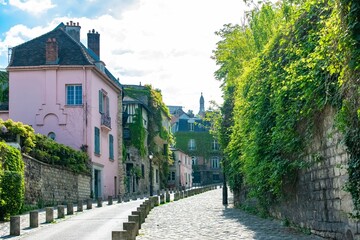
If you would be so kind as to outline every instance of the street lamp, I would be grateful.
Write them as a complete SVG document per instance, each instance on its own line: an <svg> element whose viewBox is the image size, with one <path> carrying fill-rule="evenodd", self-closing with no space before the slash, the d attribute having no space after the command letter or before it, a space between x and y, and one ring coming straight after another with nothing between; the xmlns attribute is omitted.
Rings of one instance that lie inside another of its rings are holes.
<svg viewBox="0 0 360 240"><path fill-rule="evenodd" d="M149 158L150 166L149 179L150 177L150 196L153 196L153 178L152 163L153 156L152 152L150 152L148 158Z"/></svg>
<svg viewBox="0 0 360 240"><path fill-rule="evenodd" d="M181 188L181 161L179 158L178 162L179 166L179 188Z"/></svg>

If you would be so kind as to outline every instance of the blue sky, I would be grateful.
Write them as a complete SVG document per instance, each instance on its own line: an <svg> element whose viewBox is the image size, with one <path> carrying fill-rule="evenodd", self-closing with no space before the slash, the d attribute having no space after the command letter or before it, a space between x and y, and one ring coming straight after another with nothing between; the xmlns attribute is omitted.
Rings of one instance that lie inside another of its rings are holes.
<svg viewBox="0 0 360 240"><path fill-rule="evenodd" d="M238 24L242 21L245 8L242 0L108 0L86 0L82 1L66 0L0 0L0 68L6 68L7 64L8 47L16 46L51 30L61 22L65 23L70 21L79 22L81 29L81 41L86 45L86 33L93 28L100 33L101 42L100 51L101 58L115 77L119 77L121 84L151 84L156 88L161 89L166 105L182 105L186 110L191 109L196 113L199 109L199 99L202 91L205 98L205 108L209 107L208 101L213 100L221 103L220 83L214 79L213 74L217 68L214 61L210 57L219 39L215 36L214 32L220 29L224 24L231 23Z"/></svg>

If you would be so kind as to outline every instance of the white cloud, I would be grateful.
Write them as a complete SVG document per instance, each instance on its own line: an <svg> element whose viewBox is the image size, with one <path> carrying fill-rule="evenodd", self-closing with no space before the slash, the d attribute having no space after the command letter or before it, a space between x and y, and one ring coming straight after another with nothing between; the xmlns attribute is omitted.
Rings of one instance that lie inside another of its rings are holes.
<svg viewBox="0 0 360 240"><path fill-rule="evenodd" d="M55 7L56 5L51 2L51 0L9 0L9 5L11 5L20 9L24 11L34 15L38 15L50 9Z"/></svg>
<svg viewBox="0 0 360 240"><path fill-rule="evenodd" d="M8 4L4 1L6 0L0 0L0 5L6 5Z"/></svg>
<svg viewBox="0 0 360 240"><path fill-rule="evenodd" d="M3 42L0 41L0 51L7 45L15 46L23 41L40 35L52 29L61 22L65 23L71 20L81 24L81 42L86 43L86 33L93 28L101 34L101 41L100 52L101 58L115 77L119 77L122 84L152 84L153 87L161 89L166 105L181 105L197 113L199 109L199 100L201 92L203 92L207 109L209 100L221 101L220 83L214 79L213 74L217 68L214 61L210 58L218 40L214 32L222 28L223 24L230 23L240 23L244 9L243 1L236 0L171 0L142 0L133 7L122 13L120 17L105 15L90 19L86 17L69 19L68 17L54 18L51 23L46 26L31 29L21 25L11 28Z"/></svg>

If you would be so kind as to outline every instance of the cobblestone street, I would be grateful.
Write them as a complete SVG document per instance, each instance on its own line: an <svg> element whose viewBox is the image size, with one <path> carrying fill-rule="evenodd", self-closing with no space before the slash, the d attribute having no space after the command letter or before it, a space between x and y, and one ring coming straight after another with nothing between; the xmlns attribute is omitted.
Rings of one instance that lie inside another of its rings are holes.
<svg viewBox="0 0 360 240"><path fill-rule="evenodd" d="M230 203L228 207L222 206L222 189L217 189L157 207L151 211L141 229L137 240L163 239L170 240L195 240L193 239L201 240L224 239L229 240L250 239L279 240L299 240L324 239L313 235L306 235L287 227L282 226L280 221L259 218L234 208ZM232 202L232 195L230 194L229 202Z"/></svg>

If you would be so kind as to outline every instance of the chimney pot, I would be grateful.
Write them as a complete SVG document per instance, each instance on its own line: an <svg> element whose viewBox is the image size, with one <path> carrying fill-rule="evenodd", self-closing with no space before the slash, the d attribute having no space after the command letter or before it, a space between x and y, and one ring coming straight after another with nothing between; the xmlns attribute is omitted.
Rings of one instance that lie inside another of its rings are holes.
<svg viewBox="0 0 360 240"><path fill-rule="evenodd" d="M66 25L69 26L69 22L67 22Z"/></svg>
<svg viewBox="0 0 360 240"><path fill-rule="evenodd" d="M67 32L75 41L80 42L80 29L81 29L80 25L75 23L76 22L70 21L70 24L65 27L66 34Z"/></svg>
<svg viewBox="0 0 360 240"><path fill-rule="evenodd" d="M79 22L77 22L77 26L79 26Z"/></svg>
<svg viewBox="0 0 360 240"><path fill-rule="evenodd" d="M95 35L95 29L93 29L87 34L88 40L88 48L91 49L100 59L100 34L97 33L97 31Z"/></svg>

